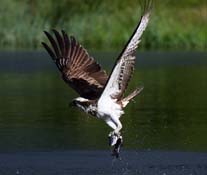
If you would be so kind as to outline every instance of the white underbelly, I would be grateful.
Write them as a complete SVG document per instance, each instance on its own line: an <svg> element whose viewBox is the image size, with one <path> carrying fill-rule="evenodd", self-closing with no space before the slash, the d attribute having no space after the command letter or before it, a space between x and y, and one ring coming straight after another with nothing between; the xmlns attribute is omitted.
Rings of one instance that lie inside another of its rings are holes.
<svg viewBox="0 0 207 175"><path fill-rule="evenodd" d="M97 110L98 108L98 117L103 119L114 118L112 117L120 118L121 115L125 113L124 112L119 104L117 104L115 100L110 98L109 99L108 101L107 99L107 103L98 103Z"/></svg>

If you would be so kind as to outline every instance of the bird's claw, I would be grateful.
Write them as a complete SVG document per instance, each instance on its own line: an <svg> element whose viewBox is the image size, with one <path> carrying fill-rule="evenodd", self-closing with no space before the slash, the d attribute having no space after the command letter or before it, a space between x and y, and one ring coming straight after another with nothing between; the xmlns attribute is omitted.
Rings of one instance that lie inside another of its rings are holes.
<svg viewBox="0 0 207 175"><path fill-rule="evenodd" d="M114 157L119 158L120 149L123 144L123 140L122 136L120 136L117 141L113 148L112 152L112 156L116 156Z"/></svg>
<svg viewBox="0 0 207 175"><path fill-rule="evenodd" d="M117 136L117 137L121 136L121 133L119 132L114 131L110 132L108 136L110 137L113 136Z"/></svg>
<svg viewBox="0 0 207 175"><path fill-rule="evenodd" d="M108 137L109 139L109 145L112 146L113 146L112 155L112 156L116 156L114 157L119 158L120 148L123 144L123 138L120 133L111 132Z"/></svg>
<svg viewBox="0 0 207 175"><path fill-rule="evenodd" d="M122 137L120 133L117 133L113 131L111 132L110 132L108 136L109 142L109 144L110 146L114 146L117 142L120 137Z"/></svg>

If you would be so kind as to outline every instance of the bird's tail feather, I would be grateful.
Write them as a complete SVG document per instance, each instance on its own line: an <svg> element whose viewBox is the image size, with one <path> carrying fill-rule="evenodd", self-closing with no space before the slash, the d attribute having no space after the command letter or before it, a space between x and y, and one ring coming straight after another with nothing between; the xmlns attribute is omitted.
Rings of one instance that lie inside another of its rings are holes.
<svg viewBox="0 0 207 175"><path fill-rule="evenodd" d="M129 102L131 100L141 92L144 88L143 86L136 88L133 92L123 99L122 100L122 106L125 107L126 107L126 106Z"/></svg>

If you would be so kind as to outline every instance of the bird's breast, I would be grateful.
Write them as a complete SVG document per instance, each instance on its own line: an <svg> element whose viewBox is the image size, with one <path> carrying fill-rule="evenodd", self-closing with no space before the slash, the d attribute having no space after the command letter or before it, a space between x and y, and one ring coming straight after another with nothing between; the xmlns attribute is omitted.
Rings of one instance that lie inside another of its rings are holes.
<svg viewBox="0 0 207 175"><path fill-rule="evenodd" d="M100 118L104 119L110 117L116 117L118 118L124 113L120 104L119 104L114 100L110 100L106 103L98 103L97 110L97 114L98 118Z"/></svg>

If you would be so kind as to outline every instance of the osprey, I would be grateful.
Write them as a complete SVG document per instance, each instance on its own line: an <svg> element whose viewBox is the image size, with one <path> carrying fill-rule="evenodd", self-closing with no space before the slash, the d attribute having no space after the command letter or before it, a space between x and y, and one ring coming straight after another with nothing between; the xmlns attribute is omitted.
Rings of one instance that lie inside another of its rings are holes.
<svg viewBox="0 0 207 175"><path fill-rule="evenodd" d="M100 119L102 119L114 130L109 135L109 145L114 146L113 155L118 156L120 147L123 141L120 131L123 128L119 118L124 114L124 109L133 98L140 93L143 87L139 87L132 92L128 96L124 97L124 93L132 76L135 64L135 52L141 40L140 39L149 21L151 7L151 3L147 2L145 6L142 16L135 30L123 50L118 57L109 76L106 73L96 61L88 53L78 41L72 36L68 37L68 35L62 30L60 34L57 30L53 30L55 37L45 31L44 32L49 40L52 47L49 47L46 43L42 42L43 45L56 64L61 74L64 81L81 96L76 98L71 103L85 112Z"/></svg>

